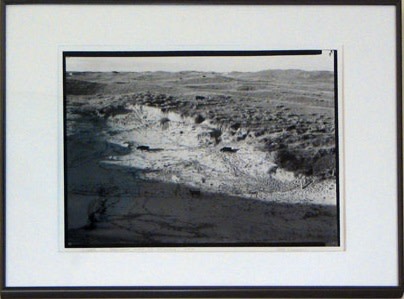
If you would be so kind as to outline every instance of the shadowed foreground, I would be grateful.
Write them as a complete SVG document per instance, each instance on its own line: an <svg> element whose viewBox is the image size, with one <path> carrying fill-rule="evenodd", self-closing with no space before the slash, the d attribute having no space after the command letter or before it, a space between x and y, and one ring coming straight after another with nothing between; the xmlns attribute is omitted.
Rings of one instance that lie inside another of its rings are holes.
<svg viewBox="0 0 404 299"><path fill-rule="evenodd" d="M317 246L326 245L337 245L337 219L335 206L318 205L307 203L303 204L281 203L197 191L183 185L139 179L139 170L117 166L107 166L91 160L69 170L69 186L67 247L153 246L186 245L198 244L207 245L218 245L229 244L242 245L255 244L279 246L280 245L296 246L309 245Z"/></svg>

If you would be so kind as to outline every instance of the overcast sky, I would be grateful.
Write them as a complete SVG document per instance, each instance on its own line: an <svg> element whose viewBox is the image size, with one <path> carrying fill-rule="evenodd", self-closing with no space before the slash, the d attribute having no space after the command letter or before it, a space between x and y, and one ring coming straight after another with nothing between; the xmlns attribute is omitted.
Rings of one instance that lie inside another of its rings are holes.
<svg viewBox="0 0 404 299"><path fill-rule="evenodd" d="M66 69L68 72L75 71L91 71L95 72L112 71L131 72L162 71L176 72L183 71L203 71L226 72L238 71L241 72L252 72L271 69L290 69L313 70L326 70L331 71L334 69L333 62L333 55L330 55L330 51L323 51L322 55L301 55L279 56L227 56L217 57L213 56L185 57L68 57L66 60Z"/></svg>

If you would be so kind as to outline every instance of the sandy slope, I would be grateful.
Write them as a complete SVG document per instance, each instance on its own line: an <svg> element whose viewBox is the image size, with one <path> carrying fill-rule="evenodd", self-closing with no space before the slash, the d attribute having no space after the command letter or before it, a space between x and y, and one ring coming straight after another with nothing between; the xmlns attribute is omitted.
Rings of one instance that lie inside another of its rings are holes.
<svg viewBox="0 0 404 299"><path fill-rule="evenodd" d="M221 137L220 145L215 144L209 134L216 127L207 120L200 124L195 124L194 119L187 117L183 118L174 112L164 113L159 109L153 107L129 106L131 113L114 117L108 120L109 126L115 129L120 128L123 132L111 137L109 141L119 147L125 148L125 144L133 142L133 149L122 157L112 155L102 162L102 166L107 168L111 165L119 165L154 171L143 174L143 178L166 182L184 184L191 188L197 189L205 192L220 192L243 197L249 197L269 201L283 201L296 202L307 201L319 204L335 204L335 185L333 181L324 181L316 183L316 178L296 177L293 173L280 169L274 170L276 166L271 155L256 148L256 144L251 144L246 141L237 142L234 137L225 132ZM238 149L237 153L219 152L224 146ZM144 144L157 151L143 151L134 149ZM169 119L169 123L161 124L161 119ZM302 186L314 181L303 190Z"/></svg>

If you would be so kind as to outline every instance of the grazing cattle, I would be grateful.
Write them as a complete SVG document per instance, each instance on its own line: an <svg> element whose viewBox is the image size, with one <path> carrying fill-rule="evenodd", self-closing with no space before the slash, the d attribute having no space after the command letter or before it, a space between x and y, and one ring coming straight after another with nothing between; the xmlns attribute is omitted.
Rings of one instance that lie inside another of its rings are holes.
<svg viewBox="0 0 404 299"><path fill-rule="evenodd" d="M189 191L192 197L197 197L201 196L201 192L200 190L196 190L190 189Z"/></svg>
<svg viewBox="0 0 404 299"><path fill-rule="evenodd" d="M149 151L150 149L150 147L148 146L140 145L142 146L138 146L137 149L140 150L145 151Z"/></svg>
<svg viewBox="0 0 404 299"><path fill-rule="evenodd" d="M224 147L219 150L222 152L236 153L239 149L234 149L230 147Z"/></svg>
<svg viewBox="0 0 404 299"><path fill-rule="evenodd" d="M203 100L206 98L204 96L196 95L195 98L197 100Z"/></svg>

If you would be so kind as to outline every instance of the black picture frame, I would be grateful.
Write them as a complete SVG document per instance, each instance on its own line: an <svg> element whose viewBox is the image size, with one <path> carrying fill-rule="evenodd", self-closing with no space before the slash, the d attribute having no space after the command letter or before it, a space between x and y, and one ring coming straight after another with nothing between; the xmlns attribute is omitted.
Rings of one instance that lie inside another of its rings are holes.
<svg viewBox="0 0 404 299"><path fill-rule="evenodd" d="M0 289L2 298L174 298L178 297L201 298L274 298L278 297L287 298L300 298L304 297L323 298L354 298L358 297L369 298L373 297L398 298L402 296L404 291L403 242L403 193L402 124L402 31L401 0L279 0L183 0L80 0L2 0L1 5L1 77L0 104L1 116L0 123L1 127L0 134L1 139L0 158L1 171L0 178L0 187L1 193L0 212L2 216L1 225L0 247L1 263ZM234 287L230 286L210 287L197 286L143 287L138 286L122 287L13 287L7 286L6 267L7 263L6 246L7 242L6 229L7 210L6 205L6 135L10 133L6 127L6 56L10 54L6 52L6 6L11 5L25 5L38 4L46 5L69 4L75 5L86 4L96 5L115 4L135 5L140 4L149 4L156 5L165 4L196 5L201 4L212 5L338 5L348 6L353 5L394 6L396 11L396 88L397 99L396 103L397 153L397 195L398 219L397 228L398 258L397 262L398 274L398 285L393 287L377 286L336 286L318 287L314 286L268 287L256 287L252 286Z"/></svg>

